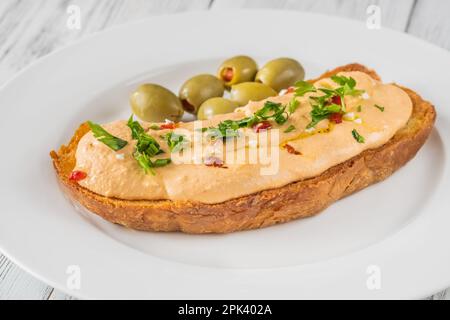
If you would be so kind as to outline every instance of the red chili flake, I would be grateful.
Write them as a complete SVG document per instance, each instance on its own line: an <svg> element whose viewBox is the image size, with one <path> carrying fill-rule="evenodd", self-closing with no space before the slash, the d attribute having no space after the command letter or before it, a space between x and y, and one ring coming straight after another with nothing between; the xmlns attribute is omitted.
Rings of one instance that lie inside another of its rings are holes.
<svg viewBox="0 0 450 320"><path fill-rule="evenodd" d="M289 154L290 153L296 155L302 155L302 153L301 152L296 150L295 148L288 144L287 145L286 143L285 148Z"/></svg>
<svg viewBox="0 0 450 320"><path fill-rule="evenodd" d="M267 130L271 128L272 127L269 121L263 121L258 123L253 126L254 131L257 133L261 131Z"/></svg>
<svg viewBox="0 0 450 320"><path fill-rule="evenodd" d="M206 166L209 166L223 168L227 168L224 164L223 160L217 157L207 157L204 162Z"/></svg>
<svg viewBox="0 0 450 320"><path fill-rule="evenodd" d="M222 72L221 76L224 81L229 82L233 79L234 72L232 68L225 68Z"/></svg>
<svg viewBox="0 0 450 320"><path fill-rule="evenodd" d="M331 103L338 105L341 105L341 97L339 96L333 96L331 99Z"/></svg>
<svg viewBox="0 0 450 320"><path fill-rule="evenodd" d="M70 181L80 181L86 178L88 174L82 171L72 171L69 178Z"/></svg>
<svg viewBox="0 0 450 320"><path fill-rule="evenodd" d="M285 94L293 93L295 91L295 87L292 86L288 88Z"/></svg>
<svg viewBox="0 0 450 320"><path fill-rule="evenodd" d="M160 125L160 129L175 129L176 125L175 123L169 122L167 123L163 123L165 124Z"/></svg>
<svg viewBox="0 0 450 320"><path fill-rule="evenodd" d="M331 115L330 113L329 120L337 124L342 123L343 119L342 118L342 113L332 113Z"/></svg>

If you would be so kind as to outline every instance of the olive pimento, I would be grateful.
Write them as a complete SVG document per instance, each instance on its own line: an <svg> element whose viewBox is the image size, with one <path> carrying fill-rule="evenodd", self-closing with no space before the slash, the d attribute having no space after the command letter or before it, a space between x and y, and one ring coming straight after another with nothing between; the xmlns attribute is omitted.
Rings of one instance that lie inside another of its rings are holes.
<svg viewBox="0 0 450 320"><path fill-rule="evenodd" d="M251 57L240 55L242 56L236 56L226 60L220 66L217 72L217 77L223 81L227 87L237 84L245 82L250 82L254 81L258 68L256 63Z"/></svg>
<svg viewBox="0 0 450 320"><path fill-rule="evenodd" d="M227 67L226 69L225 67L221 73L221 78L226 82L230 82L233 78L233 73L234 73L232 68Z"/></svg>

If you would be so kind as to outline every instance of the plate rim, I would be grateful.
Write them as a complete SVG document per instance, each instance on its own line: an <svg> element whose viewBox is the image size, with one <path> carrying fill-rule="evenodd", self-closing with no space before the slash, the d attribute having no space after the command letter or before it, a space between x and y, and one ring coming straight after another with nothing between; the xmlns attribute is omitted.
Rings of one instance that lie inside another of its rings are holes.
<svg viewBox="0 0 450 320"><path fill-rule="evenodd" d="M236 12L255 13L276 11L281 14L306 15L322 18L333 19L338 22L347 21L354 23L362 23L357 20L331 16L324 14L296 11L265 9L230 9L221 11L193 11L170 14L166 14L154 16L139 20L114 26L105 30L97 31L81 38L67 45L63 46L35 61L21 70L3 84L0 88L0 95L14 82L25 74L31 69L35 68L49 60L54 56L66 51L70 51L71 48L77 46L94 38L99 37L106 33L113 33L116 29L120 29L136 25L148 23L148 21L182 15L215 15L232 14ZM37 272L30 267L22 263L17 259L0 243L1 252L14 263L24 270L45 283L54 287L73 296L88 299L90 298L82 292L69 290L53 280L42 275ZM450 53L446 50L414 36L395 30L388 28L382 28L389 32L393 32L402 36L411 38L434 49L437 49L450 56ZM446 163L449 161L447 156ZM447 173L444 177L448 175L448 168ZM444 182L441 183L440 189ZM437 292L433 291L431 294Z"/></svg>

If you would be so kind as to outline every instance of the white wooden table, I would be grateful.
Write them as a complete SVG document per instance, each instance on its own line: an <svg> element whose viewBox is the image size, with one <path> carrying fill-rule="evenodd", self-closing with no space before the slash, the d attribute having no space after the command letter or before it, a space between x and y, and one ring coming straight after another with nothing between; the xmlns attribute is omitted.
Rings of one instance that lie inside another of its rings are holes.
<svg viewBox="0 0 450 320"><path fill-rule="evenodd" d="M362 20L367 19L366 8L373 3L381 8L381 23L383 27L389 27L409 33L450 50L450 1L442 0L21 0L0 0L0 86L20 70L39 58L89 34L116 25L145 18L154 15L195 10L220 10L226 8L270 8L319 12ZM56 290L21 270L4 256L0 255L0 299L70 299L72 298ZM68 29L66 25L68 17L67 10L70 5L77 5L81 10L81 30ZM450 299L450 289L434 295L428 299Z"/></svg>

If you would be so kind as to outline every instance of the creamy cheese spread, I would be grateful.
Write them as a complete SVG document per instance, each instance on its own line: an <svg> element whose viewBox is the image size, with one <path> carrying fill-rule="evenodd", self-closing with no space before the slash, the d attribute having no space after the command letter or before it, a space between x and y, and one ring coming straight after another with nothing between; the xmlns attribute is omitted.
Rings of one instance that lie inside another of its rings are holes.
<svg viewBox="0 0 450 320"><path fill-rule="evenodd" d="M305 129L311 120L311 105L310 94L297 98L301 104L283 125L274 125L269 131L278 129L277 152L278 169L270 174L261 174L261 168L268 165L261 163L252 163L246 160L242 163L227 163L222 167L193 163L171 164L155 169L156 175L146 174L133 157L135 145L126 121L117 121L102 126L110 133L129 142L124 148L116 152L97 140L90 131L80 140L76 153L76 165L74 170L79 170L87 173L87 177L79 182L80 185L98 194L110 197L132 200L152 200L163 199L195 201L205 203L217 203L263 190L281 187L290 183L319 175L328 169L353 157L365 150L380 147L393 137L397 131L407 123L412 111L412 103L408 95L401 89L393 85L380 83L363 72L344 72L339 74L356 79L356 88L366 91L359 97L345 96L346 112L341 123L335 125L329 120L323 120L314 129ZM284 104L291 102L294 94L287 94L256 102L252 102L230 114L217 116L201 123L206 128L213 126L226 119L238 120L251 115L263 106L266 100ZM142 123L148 134L156 139L163 150L167 151L167 144L161 136L172 130L151 130L149 123ZM338 85L330 79L322 79L314 84L315 87L334 88ZM177 124L178 128L194 132L194 122ZM247 149L254 147L258 148L258 143L250 140L245 142L241 147ZM351 132L356 129L364 139L364 143L359 143ZM214 143L205 140L204 150L215 149ZM284 132L291 126L295 126L295 130ZM167 158L170 154L158 156ZM382 106L383 111L374 105ZM235 150L241 148L236 144Z"/></svg>

